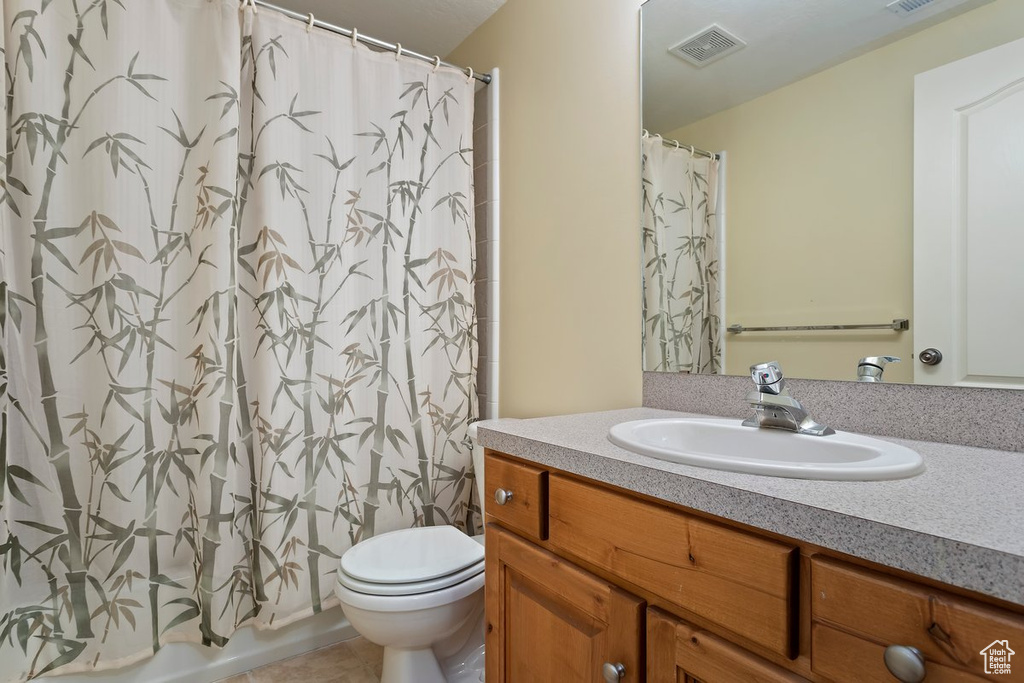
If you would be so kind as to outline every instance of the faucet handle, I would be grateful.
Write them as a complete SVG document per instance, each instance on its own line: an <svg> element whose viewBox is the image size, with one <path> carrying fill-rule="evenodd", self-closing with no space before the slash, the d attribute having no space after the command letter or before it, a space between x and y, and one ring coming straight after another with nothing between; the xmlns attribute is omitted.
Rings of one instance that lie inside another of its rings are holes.
<svg viewBox="0 0 1024 683"><path fill-rule="evenodd" d="M884 367L889 363L902 361L899 357L891 356L875 356L873 357L864 357L859 360L857 368L857 379L861 382L883 382Z"/></svg>
<svg viewBox="0 0 1024 683"><path fill-rule="evenodd" d="M752 380L760 387L765 388L774 388L778 391L770 391L770 393L777 393L782 390L783 373L781 367L777 361L772 361L764 363L757 364L750 367L750 372ZM779 384L778 388L771 386Z"/></svg>
<svg viewBox="0 0 1024 683"><path fill-rule="evenodd" d="M873 357L865 357L860 359L858 365L873 365L882 368L884 368L887 363L901 362L902 358L893 356L875 356Z"/></svg>

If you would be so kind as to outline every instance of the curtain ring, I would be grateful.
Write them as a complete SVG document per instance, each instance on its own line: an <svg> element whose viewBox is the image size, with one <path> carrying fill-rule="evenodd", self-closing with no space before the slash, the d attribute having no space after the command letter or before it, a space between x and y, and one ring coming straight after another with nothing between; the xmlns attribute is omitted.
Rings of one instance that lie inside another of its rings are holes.
<svg viewBox="0 0 1024 683"><path fill-rule="evenodd" d="M473 67L467 67L468 81L468 82L472 82L472 81L474 77L474 72L472 68Z"/></svg>
<svg viewBox="0 0 1024 683"><path fill-rule="evenodd" d="M351 31L351 37L353 48L357 47L358 37L358 28L353 27Z"/></svg>
<svg viewBox="0 0 1024 683"><path fill-rule="evenodd" d="M396 45L395 58L397 62L401 57L402 56L403 50L401 43L397 43Z"/></svg>
<svg viewBox="0 0 1024 683"><path fill-rule="evenodd" d="M650 137L648 130L644 129L642 129L642 139L646 139L646 138Z"/></svg>
<svg viewBox="0 0 1024 683"><path fill-rule="evenodd" d="M694 146L690 145L689 148L691 159L695 157L695 150Z"/></svg>
<svg viewBox="0 0 1024 683"><path fill-rule="evenodd" d="M436 72L436 71L439 67L441 61L439 57L435 55L433 59L433 68L432 70Z"/></svg>
<svg viewBox="0 0 1024 683"><path fill-rule="evenodd" d="M674 140L675 148L677 150L681 149L680 148L680 144L678 140Z"/></svg>
<svg viewBox="0 0 1024 683"><path fill-rule="evenodd" d="M315 19L314 15L311 11L308 16L308 20L306 29L307 33L312 31L314 27Z"/></svg>

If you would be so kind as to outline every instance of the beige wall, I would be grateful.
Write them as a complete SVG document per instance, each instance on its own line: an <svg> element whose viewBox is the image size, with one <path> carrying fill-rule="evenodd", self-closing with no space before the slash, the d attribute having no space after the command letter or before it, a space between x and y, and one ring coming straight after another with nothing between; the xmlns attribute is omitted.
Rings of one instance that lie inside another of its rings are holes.
<svg viewBox="0 0 1024 683"><path fill-rule="evenodd" d="M502 416L521 417L637 406L641 400L639 235L639 0L507 0L506 4L447 58L480 71L500 67L501 272L500 399Z"/></svg>
<svg viewBox="0 0 1024 683"><path fill-rule="evenodd" d="M887 380L910 381L913 375L912 213L913 191L913 78L918 73L1024 36L1024 1L999 0L737 107L670 133L668 137L706 149L727 150L726 324L773 325L888 321L895 317L911 317L911 333L811 333L795 339L758 333L727 337L727 374L744 374L751 363L775 358L794 376L850 380L860 356L890 354L904 357L904 362L887 370Z"/></svg>

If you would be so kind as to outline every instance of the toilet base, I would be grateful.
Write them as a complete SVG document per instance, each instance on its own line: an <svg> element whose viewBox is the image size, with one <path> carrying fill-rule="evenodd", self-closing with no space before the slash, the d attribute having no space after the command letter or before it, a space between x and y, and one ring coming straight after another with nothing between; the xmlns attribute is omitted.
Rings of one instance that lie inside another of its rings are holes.
<svg viewBox="0 0 1024 683"><path fill-rule="evenodd" d="M485 668L485 615L481 609L478 617L472 621L469 632L462 642L458 651L448 656L442 655L435 646L435 650L442 662L442 667L447 683L480 683L484 682Z"/></svg>
<svg viewBox="0 0 1024 683"><path fill-rule="evenodd" d="M411 649L404 649L393 647L384 647L381 683L448 683L446 678L431 647Z"/></svg>
<svg viewBox="0 0 1024 683"><path fill-rule="evenodd" d="M484 638L485 618L481 608L477 617L468 622L465 627L444 642L436 644L432 647L407 649L385 646L381 683L480 683L484 681L485 655ZM452 645L460 646L454 653L449 649Z"/></svg>

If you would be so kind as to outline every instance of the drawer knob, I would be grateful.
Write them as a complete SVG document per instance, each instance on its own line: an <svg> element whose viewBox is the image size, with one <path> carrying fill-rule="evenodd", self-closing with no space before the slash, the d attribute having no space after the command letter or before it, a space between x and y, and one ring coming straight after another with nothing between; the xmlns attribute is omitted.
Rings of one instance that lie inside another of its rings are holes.
<svg viewBox="0 0 1024 683"><path fill-rule="evenodd" d="M494 497L495 501L498 505L506 505L513 497L513 492L499 487L496 489Z"/></svg>
<svg viewBox="0 0 1024 683"><path fill-rule="evenodd" d="M903 683L919 683L924 680L926 674L925 667L925 659L920 650L911 646L891 645L884 651L884 661L888 670L895 678Z"/></svg>
<svg viewBox="0 0 1024 683"><path fill-rule="evenodd" d="M605 662L602 668L602 672L605 683L616 683L624 678L626 674L626 670L624 665L620 663Z"/></svg>

